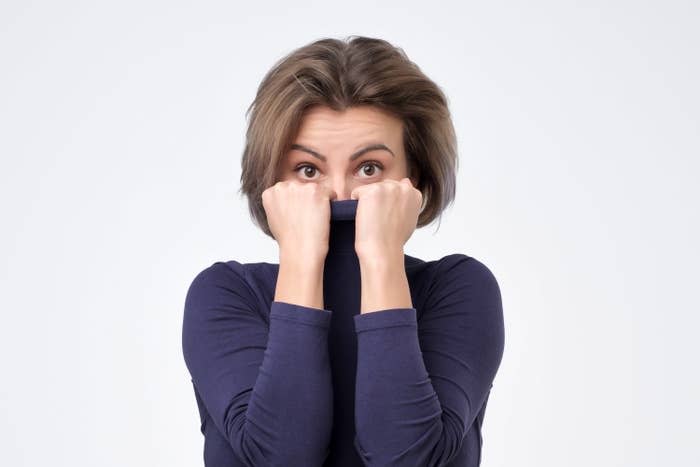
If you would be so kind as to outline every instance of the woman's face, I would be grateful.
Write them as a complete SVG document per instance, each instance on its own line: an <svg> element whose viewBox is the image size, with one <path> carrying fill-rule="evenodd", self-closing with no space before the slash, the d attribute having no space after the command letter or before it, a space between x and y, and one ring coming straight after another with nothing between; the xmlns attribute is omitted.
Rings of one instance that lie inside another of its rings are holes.
<svg viewBox="0 0 700 467"><path fill-rule="evenodd" d="M401 120L375 107L369 106L359 106L350 108L342 112L335 111L325 106L316 106L307 109L302 118L301 126L293 142L292 148L282 162L278 181L295 180L306 183L319 183L335 191L337 201L348 199L354 187L387 179L400 180L408 175L408 168L403 143L403 126ZM413 185L417 183L412 179Z"/></svg>

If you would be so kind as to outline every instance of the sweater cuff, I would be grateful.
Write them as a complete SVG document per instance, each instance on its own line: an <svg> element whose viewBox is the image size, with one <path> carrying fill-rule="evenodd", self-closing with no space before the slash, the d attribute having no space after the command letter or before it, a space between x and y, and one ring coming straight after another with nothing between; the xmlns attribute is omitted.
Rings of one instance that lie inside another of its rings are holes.
<svg viewBox="0 0 700 467"><path fill-rule="evenodd" d="M357 315L353 316L356 334L368 330L401 326L408 326L417 327L417 314L415 308L391 308Z"/></svg>
<svg viewBox="0 0 700 467"><path fill-rule="evenodd" d="M295 322L297 323L328 328L330 323L332 312L328 310L277 301L273 301L271 305L270 314L270 319L275 319Z"/></svg>

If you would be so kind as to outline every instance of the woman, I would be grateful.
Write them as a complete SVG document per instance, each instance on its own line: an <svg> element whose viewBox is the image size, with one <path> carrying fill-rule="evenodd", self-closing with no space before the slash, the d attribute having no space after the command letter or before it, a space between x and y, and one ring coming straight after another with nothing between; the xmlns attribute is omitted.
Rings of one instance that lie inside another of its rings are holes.
<svg viewBox="0 0 700 467"><path fill-rule="evenodd" d="M302 47L280 60L265 76L247 115L251 112L242 162L241 189L247 196L252 219L279 247L279 264L216 262L199 273L188 288L183 323L183 350L198 405L206 466L478 466L481 458L481 427L490 390L504 351L504 328L500 291L494 275L482 262L458 252L430 262L404 254L403 247L415 228L430 224L455 197L456 139L444 94L401 51L384 40L354 36L345 41L325 38Z"/></svg>

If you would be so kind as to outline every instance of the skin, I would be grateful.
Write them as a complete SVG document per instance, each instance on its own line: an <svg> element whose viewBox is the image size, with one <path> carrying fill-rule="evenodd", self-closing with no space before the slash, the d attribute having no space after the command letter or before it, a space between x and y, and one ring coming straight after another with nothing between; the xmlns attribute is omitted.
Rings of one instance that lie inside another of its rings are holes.
<svg viewBox="0 0 700 467"><path fill-rule="evenodd" d="M324 106L315 106L306 111L291 149L282 162L276 184L263 192L263 201L271 231L280 245L280 267L274 300L323 309L323 271L330 227L330 200L357 199L355 248L359 261L362 281L361 292L361 314L385 309L413 307L405 271L403 246L415 230L423 196L416 187L416 179L408 179L408 165L403 142L403 125L401 120L376 107L358 106L339 112ZM359 150L383 143L386 149L374 147L355 158Z"/></svg>

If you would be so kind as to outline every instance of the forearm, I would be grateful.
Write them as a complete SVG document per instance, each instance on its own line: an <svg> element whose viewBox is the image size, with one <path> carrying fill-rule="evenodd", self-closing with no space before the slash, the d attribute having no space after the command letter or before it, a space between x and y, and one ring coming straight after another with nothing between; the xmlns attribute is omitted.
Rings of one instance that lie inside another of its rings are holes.
<svg viewBox="0 0 700 467"><path fill-rule="evenodd" d="M279 271L276 286L274 301L282 302L319 309L324 309L323 294L323 278L325 257L318 255L310 255L290 254L282 251L280 254Z"/></svg>
<svg viewBox="0 0 700 467"><path fill-rule="evenodd" d="M457 254L444 257L435 263L430 280L419 299L420 314L416 308L385 309L380 312L353 316L357 337L357 367L355 417L357 434L356 447L366 466L409 465L435 466L446 465L458 457L477 462L481 451L472 449L463 441L482 413L502 357L504 345L504 328L500 289L494 276L484 264L466 255Z"/></svg>
<svg viewBox="0 0 700 467"><path fill-rule="evenodd" d="M455 431L442 424L442 410L423 361L417 335L416 310L412 308L399 308L354 316L358 345L355 415L358 451L367 466L428 466L445 465L436 461L447 451L442 443L451 437L442 434Z"/></svg>
<svg viewBox="0 0 700 467"><path fill-rule="evenodd" d="M328 331L331 318L330 310L274 301L269 305L269 320L262 319L264 312L257 303L258 298L242 264L232 260L228 263L218 262L197 275L187 292L183 322L182 341L184 357L198 395L216 427L207 427L207 452L213 456L225 455L230 450L239 458L235 465L257 466L264 465L321 465L326 455L332 427L333 397L330 363L328 353ZM225 440L230 449L220 445ZM218 439L212 430L220 434Z"/></svg>
<svg viewBox="0 0 700 467"><path fill-rule="evenodd" d="M264 358L247 409L246 428L248 436L256 441L248 443L249 453L261 448L266 449L270 464L258 459L250 465L321 465L326 454L332 428L333 410L333 395L327 336L331 313L322 309L317 310L285 303L273 302L271 306L269 336ZM240 439L242 445L251 440Z"/></svg>
<svg viewBox="0 0 700 467"><path fill-rule="evenodd" d="M361 274L361 314L393 308L413 308L408 280L405 272L404 255L402 249L395 252L372 255L358 256Z"/></svg>

